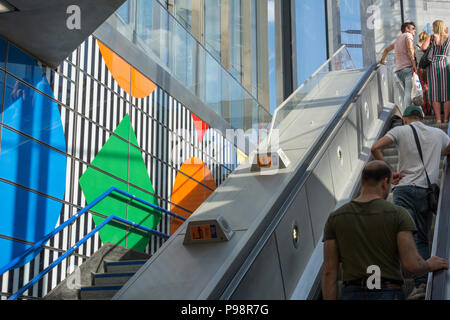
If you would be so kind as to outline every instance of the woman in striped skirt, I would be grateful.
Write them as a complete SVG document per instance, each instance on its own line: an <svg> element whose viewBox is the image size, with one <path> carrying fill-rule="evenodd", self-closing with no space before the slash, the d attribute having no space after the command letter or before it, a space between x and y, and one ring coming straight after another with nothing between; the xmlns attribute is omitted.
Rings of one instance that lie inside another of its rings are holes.
<svg viewBox="0 0 450 320"><path fill-rule="evenodd" d="M450 43L446 26L442 20L438 20L433 23L434 36L428 36L422 45L422 50L426 51L432 42L431 37L433 37L434 47L433 60L427 69L430 99L434 111L436 116L437 123L442 123L441 114L441 102L444 102L444 122L448 123L450 112Z"/></svg>

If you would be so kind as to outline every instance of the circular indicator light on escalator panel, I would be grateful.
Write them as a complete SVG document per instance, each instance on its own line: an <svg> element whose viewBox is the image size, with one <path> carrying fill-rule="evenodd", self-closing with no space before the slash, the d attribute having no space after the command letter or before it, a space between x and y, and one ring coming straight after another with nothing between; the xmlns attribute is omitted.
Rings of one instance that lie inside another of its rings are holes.
<svg viewBox="0 0 450 320"><path fill-rule="evenodd" d="M298 223L294 222L292 230L292 235L293 243L295 248L298 248L299 240L300 237L297 224Z"/></svg>
<svg viewBox="0 0 450 320"><path fill-rule="evenodd" d="M342 167L344 163L343 160L343 152L341 147L339 146L338 145L337 152L337 156L340 164Z"/></svg>

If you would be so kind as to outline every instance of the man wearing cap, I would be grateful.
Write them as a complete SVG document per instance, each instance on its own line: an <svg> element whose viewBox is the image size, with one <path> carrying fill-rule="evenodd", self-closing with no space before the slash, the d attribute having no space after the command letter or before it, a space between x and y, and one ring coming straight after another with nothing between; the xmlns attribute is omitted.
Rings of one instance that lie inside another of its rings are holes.
<svg viewBox="0 0 450 320"><path fill-rule="evenodd" d="M404 126L395 127L391 130L372 147L372 154L376 160L384 160L382 151L395 143L398 150L398 173L394 173L394 179L399 180L394 189L394 203L407 209L414 221L418 230L414 237L415 242L420 255L426 261L430 256L429 236L431 229L433 211L429 208L427 194L428 184L424 164L430 180L431 184L438 184L441 156L450 155L450 138L440 129L428 126L423 123L424 115L422 108L417 106L409 106L405 111L403 117ZM423 299L425 296L427 276L414 276L415 288L408 299ZM421 145L423 158L422 162L411 125L415 128Z"/></svg>

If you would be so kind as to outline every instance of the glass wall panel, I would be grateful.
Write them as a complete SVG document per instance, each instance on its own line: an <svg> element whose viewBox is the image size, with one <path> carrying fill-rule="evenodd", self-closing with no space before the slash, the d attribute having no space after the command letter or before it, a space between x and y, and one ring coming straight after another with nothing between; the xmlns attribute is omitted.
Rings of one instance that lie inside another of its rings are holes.
<svg viewBox="0 0 450 320"><path fill-rule="evenodd" d="M168 66L168 34L169 16L165 11L161 9L161 5L154 0L150 5L148 1L137 1L137 29L138 39L137 41L144 50L149 47L159 60L162 66Z"/></svg>
<svg viewBox="0 0 450 320"><path fill-rule="evenodd" d="M127 0L117 11L118 15L128 24L130 21L130 4L129 0Z"/></svg>
<svg viewBox="0 0 450 320"><path fill-rule="evenodd" d="M268 28L269 60L269 80L270 102L270 112L272 115L277 107L277 101L276 66L276 42L275 19L275 0L268 0Z"/></svg>
<svg viewBox="0 0 450 320"><path fill-rule="evenodd" d="M297 75L298 81L297 86L299 86L307 79L327 60L326 31L325 5L324 1L310 0L295 0L295 6L297 57Z"/></svg>
<svg viewBox="0 0 450 320"><path fill-rule="evenodd" d="M23 83L9 76L8 75L6 83L5 102L3 112L3 122L16 130L23 132L64 152L66 151L65 139L62 134L63 130L61 121L61 117L57 103L40 93L34 90ZM45 77L43 77L39 83L37 83L36 88L48 95L54 95Z"/></svg>
<svg viewBox="0 0 450 320"><path fill-rule="evenodd" d="M0 39L0 68L4 68L5 67L6 51L6 41L4 41L1 37Z"/></svg>
<svg viewBox="0 0 450 320"><path fill-rule="evenodd" d="M345 0L341 2L340 9L341 35L341 40L342 44L345 44L355 63L358 68L363 66L363 52L362 48L361 25L361 21L360 0Z"/></svg>
<svg viewBox="0 0 450 320"><path fill-rule="evenodd" d="M170 60L170 67L179 81L193 93L195 94L195 52L196 50L195 41L176 20L173 19L169 21L169 29L172 35L171 40L171 45L169 58Z"/></svg>
<svg viewBox="0 0 450 320"><path fill-rule="evenodd" d="M199 43L190 32L157 1L139 0L130 0L130 6L135 12L130 13L131 20L136 19L128 24L126 30L122 28L115 28L124 35L133 34L132 41L170 74L225 120L237 129L251 127L255 124L250 123L252 111L243 110L244 106L243 100L249 100L249 105L257 105L260 110L254 114L253 121L264 118L266 124L271 117L257 101L254 96L245 90L237 79L242 71L242 24L237 22L236 27L233 31L233 47L230 51L233 75L220 64L221 36L220 0L211 0L205 1L206 18L205 25L205 46ZM253 0L252 32L253 60L253 92L257 92L257 53L256 6L257 0ZM233 20L242 21L241 0L233 0ZM174 4L189 11L193 1L180 2ZM117 17L112 16L107 22L113 27L117 24ZM247 120L243 120L245 114Z"/></svg>
<svg viewBox="0 0 450 320"><path fill-rule="evenodd" d="M239 80L241 79L242 65L242 19L241 0L230 0L230 66L230 72ZM245 0L243 1L249 1Z"/></svg>
<svg viewBox="0 0 450 320"><path fill-rule="evenodd" d="M216 60L212 57L208 55L205 55L205 65L206 69L205 86L205 100L208 105L215 111L219 114L222 99L221 94L221 80L220 74L221 74L220 70L220 66Z"/></svg>
<svg viewBox="0 0 450 320"><path fill-rule="evenodd" d="M191 30L192 24L192 0L175 0L174 3L174 14L177 19L186 29Z"/></svg>
<svg viewBox="0 0 450 320"><path fill-rule="evenodd" d="M236 82L232 84L231 93L232 91L231 99L232 97L231 104L231 123L234 128L243 128L244 105L243 104L244 97L247 93L242 92L238 83Z"/></svg>
<svg viewBox="0 0 450 320"><path fill-rule="evenodd" d="M220 59L221 55L221 0L208 0L204 2L204 32L205 46L216 58Z"/></svg>
<svg viewBox="0 0 450 320"><path fill-rule="evenodd" d="M252 54L252 95L257 98L258 94L258 54L257 50L258 46L257 35L257 0L252 0L251 9L251 34L252 42L251 46Z"/></svg>

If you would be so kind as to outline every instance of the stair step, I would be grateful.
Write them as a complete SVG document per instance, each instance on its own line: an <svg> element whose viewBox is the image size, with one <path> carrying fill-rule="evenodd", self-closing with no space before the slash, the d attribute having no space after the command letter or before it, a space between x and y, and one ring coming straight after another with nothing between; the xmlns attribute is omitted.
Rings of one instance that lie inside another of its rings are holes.
<svg viewBox="0 0 450 320"><path fill-rule="evenodd" d="M126 283L135 273L133 272L131 273L107 273L93 274L93 284L96 286L109 286L122 285Z"/></svg>
<svg viewBox="0 0 450 320"><path fill-rule="evenodd" d="M131 260L129 261L109 262L105 261L105 269L107 273L134 273L138 271L147 261L148 260Z"/></svg>
<svg viewBox="0 0 450 320"><path fill-rule="evenodd" d="M80 299L83 300L111 300L114 295L123 287L121 286L92 286L90 287L84 287L80 289Z"/></svg>

